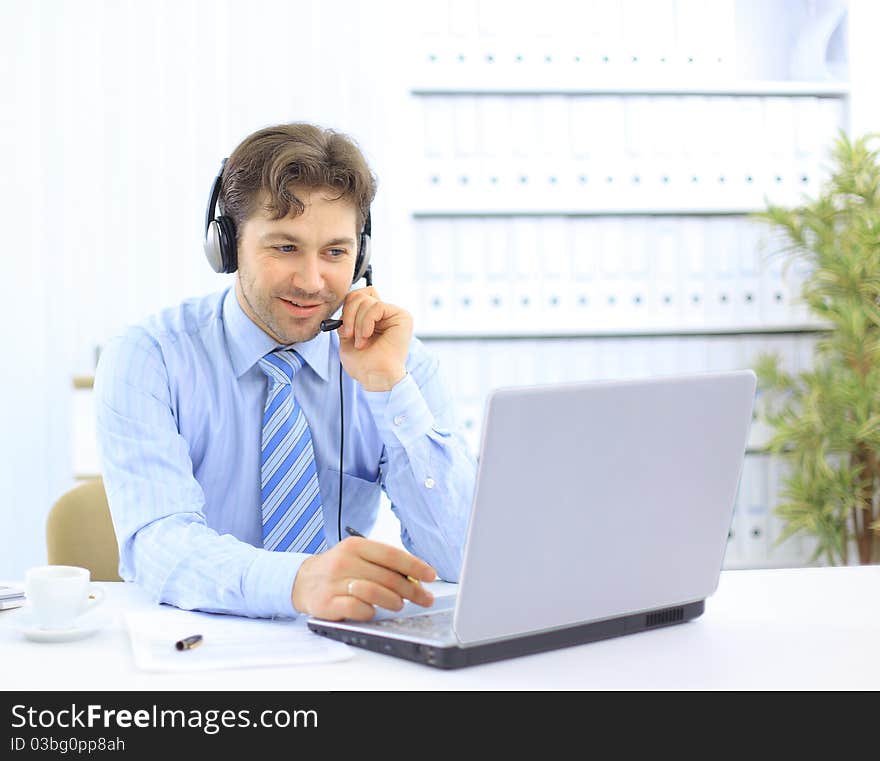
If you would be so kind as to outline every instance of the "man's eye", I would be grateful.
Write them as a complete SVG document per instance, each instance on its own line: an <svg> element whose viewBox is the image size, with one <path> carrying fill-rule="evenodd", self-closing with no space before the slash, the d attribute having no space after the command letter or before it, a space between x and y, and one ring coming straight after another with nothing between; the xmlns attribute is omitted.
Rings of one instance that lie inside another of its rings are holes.
<svg viewBox="0 0 880 761"><path fill-rule="evenodd" d="M290 253L294 250L294 246L289 244L287 245L275 246L274 248L282 253Z"/></svg>
<svg viewBox="0 0 880 761"><path fill-rule="evenodd" d="M335 248L328 251L335 257L339 257L343 256L347 253L346 249Z"/></svg>

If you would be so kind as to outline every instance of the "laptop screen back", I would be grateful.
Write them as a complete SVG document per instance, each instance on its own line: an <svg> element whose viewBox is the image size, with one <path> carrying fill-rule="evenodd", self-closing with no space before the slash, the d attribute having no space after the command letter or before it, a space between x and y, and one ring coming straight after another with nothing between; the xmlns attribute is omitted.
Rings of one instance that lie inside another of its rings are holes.
<svg viewBox="0 0 880 761"><path fill-rule="evenodd" d="M480 465L454 623L457 637L465 645L701 600L715 592L722 564L749 430L756 383L754 373L741 371L641 380L502 389L493 392L486 407Z"/></svg>

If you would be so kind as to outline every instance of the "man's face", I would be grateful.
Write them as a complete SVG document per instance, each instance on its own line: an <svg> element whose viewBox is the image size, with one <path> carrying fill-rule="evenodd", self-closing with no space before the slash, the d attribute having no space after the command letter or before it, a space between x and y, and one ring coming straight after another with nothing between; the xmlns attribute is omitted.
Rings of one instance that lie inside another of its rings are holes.
<svg viewBox="0 0 880 761"><path fill-rule="evenodd" d="M238 247L238 272L236 291L241 308L260 328L281 344L299 343L313 339L320 331L320 322L334 313L344 300L351 285L357 252L357 211L355 205L346 199L331 200L336 194L330 190L295 187L294 192L306 208L300 216L272 220L262 207L268 196L260 197L257 211L242 226Z"/></svg>

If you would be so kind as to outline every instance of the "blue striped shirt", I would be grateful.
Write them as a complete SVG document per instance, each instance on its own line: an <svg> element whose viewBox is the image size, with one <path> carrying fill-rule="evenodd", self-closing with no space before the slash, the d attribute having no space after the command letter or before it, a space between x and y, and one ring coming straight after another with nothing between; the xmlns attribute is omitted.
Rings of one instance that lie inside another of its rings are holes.
<svg viewBox="0 0 880 761"><path fill-rule="evenodd" d="M306 554L262 550L260 467L262 419L269 381L257 361L279 345L245 315L232 288L162 312L107 343L96 370L95 395L99 456L120 552L119 575L144 587L155 600L184 608L260 617L297 615L291 600L292 585ZM343 372L344 415L343 522L367 534L376 520L383 488L401 525L401 541L409 551L433 565L442 579L458 580L476 474L476 460L455 427L451 396L441 380L438 363L415 337L406 362L407 375L388 392L368 392ZM337 543L340 438L339 347L335 331L293 346L306 363L294 378L294 391L311 430L328 545Z"/></svg>

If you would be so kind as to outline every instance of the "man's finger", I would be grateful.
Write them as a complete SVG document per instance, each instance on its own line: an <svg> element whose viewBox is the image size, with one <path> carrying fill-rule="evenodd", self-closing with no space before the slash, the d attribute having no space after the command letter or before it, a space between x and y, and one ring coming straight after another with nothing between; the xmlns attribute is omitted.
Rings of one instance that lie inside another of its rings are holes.
<svg viewBox="0 0 880 761"><path fill-rule="evenodd" d="M404 604L403 598L385 586L364 578L365 579L351 579L345 587L348 594L370 605L376 605L395 612L401 610Z"/></svg>
<svg viewBox="0 0 880 761"><path fill-rule="evenodd" d="M341 317L343 324L339 332L342 337L350 339L354 337L355 331L355 326L360 299L352 293L345 300Z"/></svg>
<svg viewBox="0 0 880 761"><path fill-rule="evenodd" d="M355 326L356 347L362 345L374 332L375 326L383 317L385 313L385 305L377 301L370 303L365 303L359 308Z"/></svg>
<svg viewBox="0 0 880 761"><path fill-rule="evenodd" d="M361 562L346 565L345 578L363 578L381 585L403 598L425 607L433 605L435 596L421 584L419 580L432 581L437 577L432 567L406 552L390 546L360 537L352 537L345 540ZM397 565L387 559L389 556L398 560ZM421 571L420 577L414 574L415 569ZM411 560L416 561L415 565L405 561ZM408 568L411 572L405 573Z"/></svg>
<svg viewBox="0 0 880 761"><path fill-rule="evenodd" d="M410 576L421 581L434 581L437 577L436 571L429 564L413 555L399 548L383 543L361 537L350 537L344 541L353 543L352 547L359 556L370 562L392 570L404 576Z"/></svg>
<svg viewBox="0 0 880 761"><path fill-rule="evenodd" d="M375 608L371 605L353 596L345 595L340 595L334 597L327 607L325 615L317 614L318 618L325 618L329 620L337 620L348 619L360 621L366 621L372 619L375 614Z"/></svg>
<svg viewBox="0 0 880 761"><path fill-rule="evenodd" d="M434 595L419 583L412 581L405 576L384 566L373 563L362 559L360 564L353 566L351 570L351 577L346 577L347 584L352 584L354 589L359 588L362 581L368 584L374 584L387 590L399 598L410 600L417 604L427 607L432 605L434 601ZM381 604L386 607L384 603L375 602Z"/></svg>

